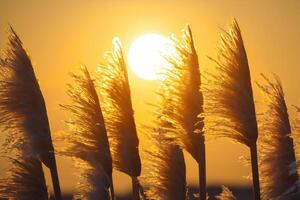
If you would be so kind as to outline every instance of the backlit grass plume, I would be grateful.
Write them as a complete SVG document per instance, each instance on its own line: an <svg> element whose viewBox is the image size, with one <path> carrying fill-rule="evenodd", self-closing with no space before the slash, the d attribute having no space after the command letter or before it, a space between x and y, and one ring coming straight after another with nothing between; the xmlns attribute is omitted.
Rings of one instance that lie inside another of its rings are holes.
<svg viewBox="0 0 300 200"><path fill-rule="evenodd" d="M174 38L171 40L172 44L175 48L176 52L167 53L166 59L171 66L164 74L164 79L161 81L162 87L167 89L172 97L167 103L172 107L173 112L168 112L166 116L176 130L166 135L173 140L184 149L188 151L199 164L200 200L206 200L206 186L205 153L205 146L204 135L202 134L203 120L197 117L203 112L203 97L200 91L200 83L201 85L200 72L198 58L195 48L191 30L188 24L183 31L182 39L178 40Z"/></svg>
<svg viewBox="0 0 300 200"><path fill-rule="evenodd" d="M8 158L10 162L10 166L4 177L0 179L0 198L16 200L48 200L48 193L47 189L44 175L41 162L37 158L33 157L29 157L23 158L24 157L19 157L15 159L11 158Z"/></svg>
<svg viewBox="0 0 300 200"><path fill-rule="evenodd" d="M181 200L186 199L186 172L184 159L182 150L177 145L171 144L162 136L164 129L159 128L151 130L154 131L150 137L151 147L146 151L145 166L145 171L148 171L143 176L143 181L144 185L148 187L146 194L147 198L153 200Z"/></svg>
<svg viewBox="0 0 300 200"><path fill-rule="evenodd" d="M221 36L221 42L218 51L218 56L216 60L212 60L216 63L216 72L209 75L208 81L205 87L202 87L204 91L204 115L205 134L220 137L226 137L230 138L234 141L247 145L250 149L251 154L252 174L254 190L254 195L256 200L260 199L260 194L259 179L257 159L257 150L256 143L258 135L258 130L253 95L248 60L242 38L241 32L236 20L233 20L228 32L224 32Z"/></svg>
<svg viewBox="0 0 300 200"><path fill-rule="evenodd" d="M84 199L88 200L97 199L109 199L109 192L110 182L112 182L112 160L109 147L108 139L101 108L94 84L86 67L82 67L80 75L73 74L72 77L74 79L75 85L69 84L67 93L73 104L61 106L66 110L69 111L71 116L67 123L69 126L69 132L63 133L58 137L63 140L68 145L60 152L64 155L69 156L75 159L77 165L81 170L81 174L79 175L81 179L78 189L78 194L76 195L76 199ZM112 199L114 198L113 187L111 187L111 193Z"/></svg>
<svg viewBox="0 0 300 200"><path fill-rule="evenodd" d="M141 163L138 148L139 141L138 139L132 106L130 90L126 66L123 55L120 43L118 39L113 39L113 47L112 51L107 53L106 58L106 63L98 67L99 82L101 94L103 100L102 104L103 108L106 127L108 132L110 148L112 155L114 168L127 174L132 177L133 191L134 199L138 199L138 193L136 185L136 178L141 174Z"/></svg>
<svg viewBox="0 0 300 200"><path fill-rule="evenodd" d="M230 190L230 189L224 186L222 186L222 191L220 195L216 196L216 199L219 200L237 200L237 199Z"/></svg>
<svg viewBox="0 0 300 200"><path fill-rule="evenodd" d="M173 124L169 120L167 116L171 113L173 113L173 108L170 103L172 100L169 89L161 85L158 99L158 103L153 106L154 112L154 118L152 127L148 127L145 129L150 143L149 148L146 148L145 155L145 161L144 165L146 173L143 176L143 183L148 189L146 192L148 199L159 200L181 200L186 199L186 171L183 153L179 146L170 140L170 138L165 136L170 134L174 134L176 131Z"/></svg>
<svg viewBox="0 0 300 200"><path fill-rule="evenodd" d="M98 199L109 200L113 199L115 197L110 197L109 193L108 188L110 184L110 177L105 173L105 169L103 169L103 166L99 163L89 164L91 163L82 160L77 162L76 166L80 166L81 170L80 178L80 182L77 185L77 191L72 199L77 200L94 200Z"/></svg>
<svg viewBox="0 0 300 200"><path fill-rule="evenodd" d="M50 133L50 129L44 99L34 72L31 61L24 48L21 41L13 29L10 27L8 41L8 47L5 53L3 60L1 61L0 74L0 124L3 131L7 133L6 147L6 151L15 150L22 152L22 155L26 157L37 157L50 169L55 193L56 200L60 200L61 198L60 189L53 146Z"/></svg>
<svg viewBox="0 0 300 200"><path fill-rule="evenodd" d="M258 84L265 98L266 109L261 121L261 135L259 138L259 142L260 146L259 151L260 170L262 199L266 200L289 199L293 199L296 194L300 199L300 192L299 187L295 187L299 179L297 171L295 163L296 163L295 153L293 141L291 137L291 129L288 112L285 100L283 89L279 79L276 75L274 81L272 81L263 75L261 76L265 79L265 84Z"/></svg>

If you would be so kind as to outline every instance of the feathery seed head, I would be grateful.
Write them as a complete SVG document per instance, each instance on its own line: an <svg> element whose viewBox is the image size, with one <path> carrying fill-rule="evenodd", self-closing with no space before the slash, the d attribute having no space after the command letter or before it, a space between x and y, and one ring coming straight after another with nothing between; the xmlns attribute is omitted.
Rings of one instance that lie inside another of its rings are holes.
<svg viewBox="0 0 300 200"><path fill-rule="evenodd" d="M71 117L67 122L70 131L58 134L58 139L65 141L67 146L59 152L63 155L71 157L75 160L77 166L81 171L80 176L80 182L77 189L78 193L75 195L75 199L83 199L87 200L91 199L109 199L108 189L110 185L110 179L112 175L112 160L109 147L107 134L101 109L94 83L86 67L81 67L81 74L71 74L75 82L75 85L68 85L68 89L67 93L73 103L70 105L61 105L64 109L70 112Z"/></svg>
<svg viewBox="0 0 300 200"><path fill-rule="evenodd" d="M138 150L138 146L139 142L134 119L134 114L132 106L130 90L126 66L122 51L121 45L119 39L113 39L113 47L112 51L106 54L106 63L98 67L98 73L101 97L102 97L103 103L102 103L105 121L108 133L110 147L112 155L114 167L119 170L131 176L138 177L141 172L141 163Z"/></svg>
<svg viewBox="0 0 300 200"><path fill-rule="evenodd" d="M10 167L6 174L4 178L0 179L0 198L5 198L15 200L48 200L48 193L47 189L44 175L41 162L37 159L32 157L30 158L26 158L18 157L17 159L9 158L10 162Z"/></svg>
<svg viewBox="0 0 300 200"><path fill-rule="evenodd" d="M24 48L21 41L13 29L10 26L8 41L8 47L1 62L0 71L0 120L1 128L4 132L8 132L9 136L6 140L6 152L14 149L21 153L22 151L25 156L38 156L48 167L53 164L54 158L54 152L50 132L49 124L44 99L42 94L32 66L31 61Z"/></svg>
<svg viewBox="0 0 300 200"><path fill-rule="evenodd" d="M146 173L141 177L145 186L150 187L146 192L147 198L155 200L180 200L186 198L186 172L185 163L182 150L167 136L176 133L174 126L174 123L169 120L168 116L172 113L174 108L170 103L172 100L169 94L169 89L164 87L165 91L160 90L160 102L154 106L155 111L154 114L153 126L146 129L146 134L151 145L145 150L145 165L144 163Z"/></svg>
<svg viewBox="0 0 300 200"><path fill-rule="evenodd" d="M166 120L173 124L174 131L170 132L165 136L174 141L189 152L197 161L199 161L200 143L202 135L203 121L201 118L199 121L198 117L202 112L203 99L202 94L200 91L200 71L198 61L198 57L195 48L190 27L187 25L183 31L182 38L179 40L175 38L171 39L171 44L175 47L175 52L171 51L167 52L164 56L169 63L171 67L166 69L164 73L164 80L161 80L161 84L158 93L166 102L162 105L172 107L172 112L166 112L165 114ZM168 97L165 96L167 92Z"/></svg>
<svg viewBox="0 0 300 200"><path fill-rule="evenodd" d="M73 157L89 162L91 164L95 163L96 164L101 163L106 173L110 176L112 172L112 159L110 153L109 144L101 108L96 90L92 79L86 67L81 67L81 74L71 74L75 82L75 87L69 84L67 93L73 103L70 105L62 105L63 108L68 111L71 115L70 119L67 121L70 131L60 135L59 138L63 140L68 144L66 148L61 151L60 153Z"/></svg>
<svg viewBox="0 0 300 200"><path fill-rule="evenodd" d="M293 140L291 137L291 129L288 112L281 83L278 77L274 76L275 81L274 82L262 75L265 81L265 85L257 84L263 93L266 105L266 109L262 118L260 128L261 126L261 135L259 138L260 152L259 156L260 162L259 161L260 166L261 182L262 198L267 200L278 199L290 199L288 196L299 194L299 188L295 187L299 179L296 169L292 170L291 168L296 162Z"/></svg>
<svg viewBox="0 0 300 200"><path fill-rule="evenodd" d="M151 144L150 148L146 151L145 166L145 170L148 172L143 175L142 180L145 186L149 187L146 193L147 197L152 200L180 200L185 199L186 195L186 177L185 164L182 150L178 146L171 144L166 140L165 140L161 134L163 134L163 130L159 128L153 130L153 134L150 140Z"/></svg>
<svg viewBox="0 0 300 200"><path fill-rule="evenodd" d="M12 152L25 159L34 159L38 157L51 171L52 180L56 198L59 199L61 195L53 147L45 102L33 69L31 61L25 50L21 41L13 29L10 27L8 39L8 47L5 52L4 58L1 59L0 65L0 128L8 135L4 144L6 148L4 152Z"/></svg>
<svg viewBox="0 0 300 200"><path fill-rule="evenodd" d="M100 163L91 165L89 162L83 161L82 160L76 164L79 166L80 165L81 172L80 177L80 181L77 186L76 188L77 192L75 193L74 198L76 200L94 200L98 199L105 200L110 200L109 190L108 189L110 185L110 177L106 174L108 173L104 173L105 170Z"/></svg>
<svg viewBox="0 0 300 200"><path fill-rule="evenodd" d="M256 143L258 135L256 116L252 88L248 61L240 29L235 19L230 26L229 31L225 32L221 35L221 42L218 51L218 56L216 60L212 59L216 65L216 73L212 74L207 74L209 78L202 89L205 95L204 98L204 113L200 116L204 117L205 130L204 130L207 135L211 135L219 137L228 137L237 142L250 146Z"/></svg>

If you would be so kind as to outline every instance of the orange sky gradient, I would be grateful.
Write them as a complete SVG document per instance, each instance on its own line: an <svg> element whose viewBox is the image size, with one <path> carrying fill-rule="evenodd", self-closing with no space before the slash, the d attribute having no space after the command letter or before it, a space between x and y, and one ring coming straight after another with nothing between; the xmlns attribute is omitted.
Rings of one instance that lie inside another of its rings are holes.
<svg viewBox="0 0 300 200"><path fill-rule="evenodd" d="M85 64L93 74L97 64L103 62L103 56L104 52L111 49L111 41L114 36L120 37L126 54L132 42L138 37L146 33L156 33L167 36L173 33L178 35L186 23L190 24L193 32L202 71L207 70L213 65L206 56L215 56L215 48L220 38L218 33L231 21L232 17L236 18L240 25L248 55L253 81L259 80L259 73L265 73L270 76L271 71L279 75L284 87L288 104L300 105L299 77L300 73L300 1L295 0L237 1L232 0L222 1L187 0L183 1L175 0L153 1L139 0L91 0L87 1L79 0L24 0L20 1L0 0L0 49L5 48L7 24L11 24L19 35L32 59L38 79L46 101L52 132L67 130L63 120L67 119L67 115L57 105L68 101L66 94L66 84L70 82L69 72L75 72L81 64ZM247 148L241 145L232 143L226 138L207 142L207 178L208 184L247 185L251 182L243 177L250 174L250 170L238 161L239 156L248 154ZM151 118L150 109L147 103L155 101L155 96L154 92L158 81L147 81L139 78L128 69L136 121L138 125L147 124ZM73 190L77 181L74 168L69 160L65 158L58 158L58 167L63 191L69 191ZM196 162L186 153L188 185L197 184L198 175ZM130 188L130 179L125 175L118 173L114 173L115 187L118 193L128 192ZM260 97L254 84L255 98L259 101ZM145 142L141 130L139 134L142 146ZM0 166L2 172L5 168Z"/></svg>

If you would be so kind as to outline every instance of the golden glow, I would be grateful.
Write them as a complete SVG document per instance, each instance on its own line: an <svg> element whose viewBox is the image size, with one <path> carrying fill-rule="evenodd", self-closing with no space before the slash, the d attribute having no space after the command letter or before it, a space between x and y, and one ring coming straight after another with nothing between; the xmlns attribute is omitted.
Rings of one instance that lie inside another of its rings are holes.
<svg viewBox="0 0 300 200"><path fill-rule="evenodd" d="M88 66L92 75L97 63L103 63L103 53L111 48L111 38L116 35L120 37L125 49L131 47L126 45L139 33L150 33L156 30L163 34L168 35L173 32L178 36L185 23L189 23L192 29L202 71L211 71L213 63L206 56L214 57L216 44L219 40L220 27L225 28L232 17L237 17L241 27L251 66L251 73L253 80L258 80L260 72L266 73L273 72L281 76L289 101L300 105L300 91L297 85L300 73L299 62L300 42L299 38L300 30L299 22L300 16L299 7L300 1L242 1L228 0L225 4L220 1L197 1L193 0L181 1L177 0L155 1L143 1L139 0L123 1L102 1L98 0L84 1L72 1L64 0L42 1L33 0L19 1L0 0L0 49L5 49L7 22L12 25L20 37L34 64L35 69L46 103L52 132L61 131L67 131L64 122L68 117L57 104L68 102L65 85L71 82L69 72L76 72L76 68L81 64ZM209 185L218 185L222 184L240 186L251 185L250 180L243 178L250 173L250 169L237 162L237 158L242 155L248 155L248 149L241 145L234 145L226 139L220 139L207 143L207 177ZM157 84L153 81L144 81L133 74L133 70L128 70L136 123L145 125L149 125L152 113L147 103L155 103ZM77 177L73 175L78 173L71 160L58 156L57 160L61 184L63 192L73 192L76 187ZM131 178L123 173L114 170L115 188L117 194L124 195L131 191ZM187 173L187 182L191 185L198 185L198 165L190 155L185 154ZM147 138L144 133L144 126L139 126L140 147L148 147ZM4 159L0 158L0 178L5 173L4 166ZM49 182L51 186L51 179L47 169L46 171ZM0 135L0 141L4 141L4 134Z"/></svg>
<svg viewBox="0 0 300 200"><path fill-rule="evenodd" d="M158 79L160 70L169 64L165 60L161 55L162 52L167 42L166 38L158 34L151 33L151 34L142 35L133 42L129 50L128 57L130 66L134 73L139 77L146 80L153 80Z"/></svg>

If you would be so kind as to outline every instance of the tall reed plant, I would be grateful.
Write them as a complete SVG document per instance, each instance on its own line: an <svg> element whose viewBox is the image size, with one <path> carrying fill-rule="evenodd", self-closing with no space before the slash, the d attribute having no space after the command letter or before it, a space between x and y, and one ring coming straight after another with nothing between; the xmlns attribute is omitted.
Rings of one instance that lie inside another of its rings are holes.
<svg viewBox="0 0 300 200"><path fill-rule="evenodd" d="M200 200L206 200L206 175L205 142L203 131L203 121L202 117L198 118L199 115L203 113L203 96L200 90L201 80L200 73L200 69L198 61L198 56L195 48L191 28L187 25L183 31L182 37L179 39L174 38L176 37L171 38L171 46L168 51L164 55L170 66L166 67L161 82L162 88L166 88L170 96L169 101L166 103L171 107L173 112L167 112L165 116L175 130L165 135L168 137L182 148L187 150L198 163L199 175L199 186Z"/></svg>
<svg viewBox="0 0 300 200"><path fill-rule="evenodd" d="M211 60L216 64L215 73L207 74L207 82L203 88L204 98L204 114L202 115L204 118L205 134L217 137L227 137L236 142L246 145L250 149L252 173L254 200L260 200L260 191L259 176L257 154L257 147L258 129L255 108L248 60L241 33L240 29L236 20L233 20L228 30L221 35L221 41L218 50L217 58Z"/></svg>
<svg viewBox="0 0 300 200"><path fill-rule="evenodd" d="M68 87L67 93L71 100L71 105L62 105L63 108L70 113L70 118L67 122L70 131L61 133L58 138L66 143L66 147L60 150L60 154L73 158L77 166L81 172L79 176L80 178L75 199L91 200L96 199L114 199L114 194L112 178L112 160L110 152L107 134L97 92L95 88L94 81L91 77L86 67L82 67L80 73L76 74L71 74L75 84L69 84ZM111 195L109 195L109 187L110 191Z"/></svg>
<svg viewBox="0 0 300 200"><path fill-rule="evenodd" d="M295 199L296 194L299 198L300 196L299 187L297 187L297 182L299 181L299 177L297 171L295 163L296 163L294 144L292 137L291 138L292 131L290 123L288 110L286 104L283 89L279 77L274 76L274 82L263 75L262 76L264 80L264 84L258 84L264 97L266 108L263 114L260 125L261 129L261 133L259 139L259 166L261 178L261 183L262 199L266 200L285 199Z"/></svg>
<svg viewBox="0 0 300 200"><path fill-rule="evenodd" d="M137 179L141 172L141 162L139 154L139 140L138 138L131 99L130 88L128 78L127 69L121 45L119 40L115 38L113 41L113 46L112 51L106 53L105 58L106 62L98 67L98 83L102 99L101 105L103 108L105 123L108 133L110 148L113 160L113 166L114 168L131 176L133 192L133 199L139 199L139 183Z"/></svg>
<svg viewBox="0 0 300 200"><path fill-rule="evenodd" d="M44 99L37 80L35 74L30 58L25 50L21 41L11 26L9 32L7 49L4 53L4 57L1 62L0 73L0 125L3 131L7 133L8 136L6 140L6 151L18 151L25 157L31 159L38 158L50 169L56 200L61 200L61 194L55 156L51 136L47 112Z"/></svg>

